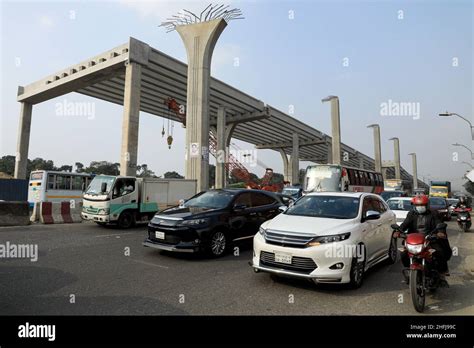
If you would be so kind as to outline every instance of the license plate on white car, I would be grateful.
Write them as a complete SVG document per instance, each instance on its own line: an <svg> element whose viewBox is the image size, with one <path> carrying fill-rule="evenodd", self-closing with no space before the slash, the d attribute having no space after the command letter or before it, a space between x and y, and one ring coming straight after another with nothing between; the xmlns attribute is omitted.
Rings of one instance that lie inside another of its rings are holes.
<svg viewBox="0 0 474 348"><path fill-rule="evenodd" d="M276 253L275 254L275 262L280 263L287 264L291 264L292 262L292 256L288 254Z"/></svg>
<svg viewBox="0 0 474 348"><path fill-rule="evenodd" d="M165 237L165 233L163 232L157 232L156 230L155 234L155 238L158 239L163 239L164 241Z"/></svg>

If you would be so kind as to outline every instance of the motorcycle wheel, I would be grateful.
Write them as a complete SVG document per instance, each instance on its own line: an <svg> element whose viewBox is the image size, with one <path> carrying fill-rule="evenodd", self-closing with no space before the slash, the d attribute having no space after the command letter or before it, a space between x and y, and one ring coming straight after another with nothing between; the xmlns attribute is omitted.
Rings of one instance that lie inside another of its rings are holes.
<svg viewBox="0 0 474 348"><path fill-rule="evenodd" d="M419 270L410 270L410 291L413 304L416 311L420 313L424 311L425 303L425 296L423 276L423 272Z"/></svg>
<svg viewBox="0 0 474 348"><path fill-rule="evenodd" d="M464 232L468 232L470 228L471 227L467 224L464 224L463 226L463 230Z"/></svg>

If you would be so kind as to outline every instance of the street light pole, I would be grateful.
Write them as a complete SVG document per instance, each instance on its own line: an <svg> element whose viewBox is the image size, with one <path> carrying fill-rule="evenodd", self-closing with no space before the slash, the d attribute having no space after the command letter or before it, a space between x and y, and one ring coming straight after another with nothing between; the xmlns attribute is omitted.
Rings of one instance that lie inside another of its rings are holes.
<svg viewBox="0 0 474 348"><path fill-rule="evenodd" d="M456 146L458 146L463 147L469 151L471 155L471 159L474 160L474 154L470 148L462 144L456 143L451 145Z"/></svg>
<svg viewBox="0 0 474 348"><path fill-rule="evenodd" d="M471 130L471 135L473 141L474 139L474 127L471 122L471 121L464 117L456 113L451 113L447 111L444 113L440 113L439 116L444 117L457 116L467 122L470 126Z"/></svg>
<svg viewBox="0 0 474 348"><path fill-rule="evenodd" d="M395 179L401 180L401 170L400 157L400 153L399 138L398 137L395 137L388 139L394 141L394 154L395 174Z"/></svg>
<svg viewBox="0 0 474 348"><path fill-rule="evenodd" d="M417 189L418 187L417 167L417 160L416 153L409 153L411 154L408 154L412 156L413 174L413 189Z"/></svg>
<svg viewBox="0 0 474 348"><path fill-rule="evenodd" d="M341 164L341 146L340 123L340 115L339 98L332 95L322 99L322 103L330 101L331 103L331 110L332 132L332 164Z"/></svg>
<svg viewBox="0 0 474 348"><path fill-rule="evenodd" d="M381 174L382 170L381 147L380 132L380 126L377 124L372 124L367 126L367 128L373 128L374 136L374 151L375 167L375 171Z"/></svg>

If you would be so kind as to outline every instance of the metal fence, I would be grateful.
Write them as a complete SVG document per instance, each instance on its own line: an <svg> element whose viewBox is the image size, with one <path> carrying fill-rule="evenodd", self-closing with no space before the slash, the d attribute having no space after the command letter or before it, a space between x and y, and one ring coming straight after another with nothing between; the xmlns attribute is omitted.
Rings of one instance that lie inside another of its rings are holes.
<svg viewBox="0 0 474 348"><path fill-rule="evenodd" d="M28 191L28 180L22 179L0 179L0 200L9 201L27 201Z"/></svg>

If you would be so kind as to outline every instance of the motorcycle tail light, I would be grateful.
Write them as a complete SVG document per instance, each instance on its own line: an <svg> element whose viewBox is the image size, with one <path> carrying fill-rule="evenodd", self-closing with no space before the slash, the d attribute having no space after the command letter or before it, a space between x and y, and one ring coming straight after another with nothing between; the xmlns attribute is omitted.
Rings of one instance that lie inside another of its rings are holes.
<svg viewBox="0 0 474 348"><path fill-rule="evenodd" d="M418 254L422 251L423 247L423 244L407 244L407 246L406 246L409 253L414 254Z"/></svg>

